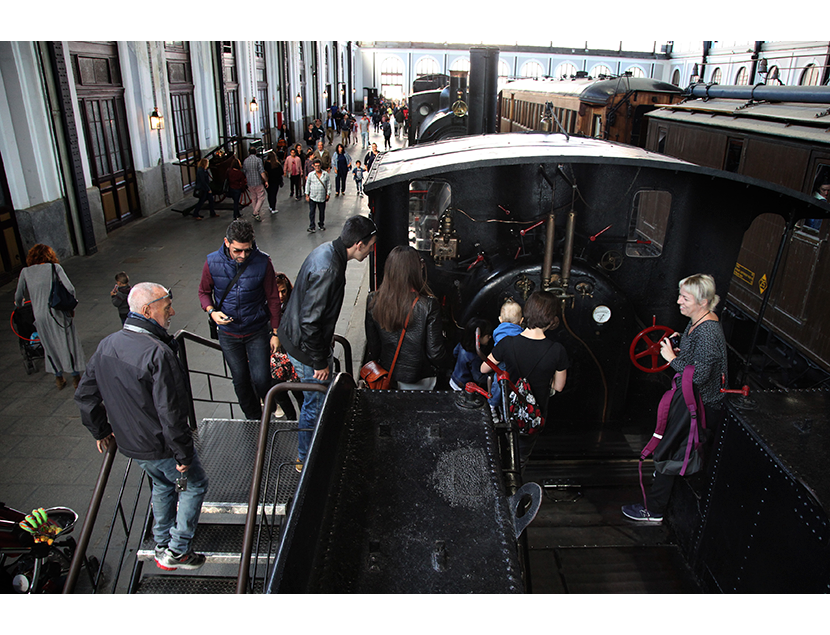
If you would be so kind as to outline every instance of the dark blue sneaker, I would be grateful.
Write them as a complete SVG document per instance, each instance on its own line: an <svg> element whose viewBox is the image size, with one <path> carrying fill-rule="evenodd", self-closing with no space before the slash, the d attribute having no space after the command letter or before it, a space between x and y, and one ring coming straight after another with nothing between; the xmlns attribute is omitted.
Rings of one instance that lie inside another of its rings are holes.
<svg viewBox="0 0 830 635"><path fill-rule="evenodd" d="M638 503L621 507L623 515L632 520L642 522L661 523L663 519L662 515L654 515L645 509L643 505Z"/></svg>

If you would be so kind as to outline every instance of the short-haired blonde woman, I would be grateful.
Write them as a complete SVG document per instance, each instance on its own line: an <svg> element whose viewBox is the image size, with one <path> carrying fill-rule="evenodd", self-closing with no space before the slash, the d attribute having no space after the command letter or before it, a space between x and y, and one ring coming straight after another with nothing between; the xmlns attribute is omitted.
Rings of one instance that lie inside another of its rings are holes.
<svg viewBox="0 0 830 635"><path fill-rule="evenodd" d="M679 281L678 303L681 314L689 319L683 334L675 333L661 341L661 355L676 373L682 373L687 366L694 366L693 383L703 404L707 430L716 430L722 417L722 405L724 394L720 392L723 377L727 375L727 347L719 319L714 311L720 300L717 294L713 277L707 274L696 274ZM623 514L630 519L643 522L661 522L669 500L676 474L665 474L656 470L652 487L646 501L647 507L638 503L622 507ZM670 340L680 336L678 349L674 347ZM660 453L659 445L654 453ZM682 391L679 385L676 391Z"/></svg>

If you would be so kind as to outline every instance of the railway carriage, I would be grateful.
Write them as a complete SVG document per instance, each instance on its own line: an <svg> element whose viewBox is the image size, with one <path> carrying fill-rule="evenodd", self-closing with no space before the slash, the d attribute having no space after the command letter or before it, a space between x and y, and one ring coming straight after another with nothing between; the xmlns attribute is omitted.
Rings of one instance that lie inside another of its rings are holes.
<svg viewBox="0 0 830 635"><path fill-rule="evenodd" d="M692 86L689 99L648 113L648 149L709 167L769 182L809 196L816 196L824 182L830 184L830 87L723 86ZM830 273L827 244L830 233L828 223L819 218L789 217L785 214L769 213L758 216L747 230L733 270L728 300L736 332L735 343L757 370L765 369L766 385L787 387L817 385L830 371L830 323L826 318L830 297L825 280ZM760 315L762 331L752 335ZM826 200L818 199L820 206L828 206Z"/></svg>

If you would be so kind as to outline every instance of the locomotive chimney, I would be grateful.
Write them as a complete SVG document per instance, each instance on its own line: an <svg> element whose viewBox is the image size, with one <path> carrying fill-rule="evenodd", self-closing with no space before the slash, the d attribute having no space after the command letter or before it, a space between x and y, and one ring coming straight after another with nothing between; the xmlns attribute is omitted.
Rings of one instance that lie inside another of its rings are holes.
<svg viewBox="0 0 830 635"><path fill-rule="evenodd" d="M468 132L469 135L496 133L496 117L498 93L497 89L499 49L494 47L470 48L470 60Z"/></svg>

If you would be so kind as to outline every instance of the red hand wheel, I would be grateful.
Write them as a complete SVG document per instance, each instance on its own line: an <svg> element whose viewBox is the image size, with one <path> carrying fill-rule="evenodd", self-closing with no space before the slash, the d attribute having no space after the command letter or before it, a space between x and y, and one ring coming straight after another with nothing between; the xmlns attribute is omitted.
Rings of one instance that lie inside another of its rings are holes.
<svg viewBox="0 0 830 635"><path fill-rule="evenodd" d="M653 325L643 330L635 336L631 344L629 354L631 360L635 367L642 371L650 373L660 372L664 370L669 366L669 362L661 363L661 358L660 354L661 342L664 338L671 335L674 331L668 327L656 325L656 315L653 319ZM640 361L647 357L651 357L651 367L644 366ZM642 350L641 342L645 346L645 350ZM641 350L637 351L639 345Z"/></svg>

